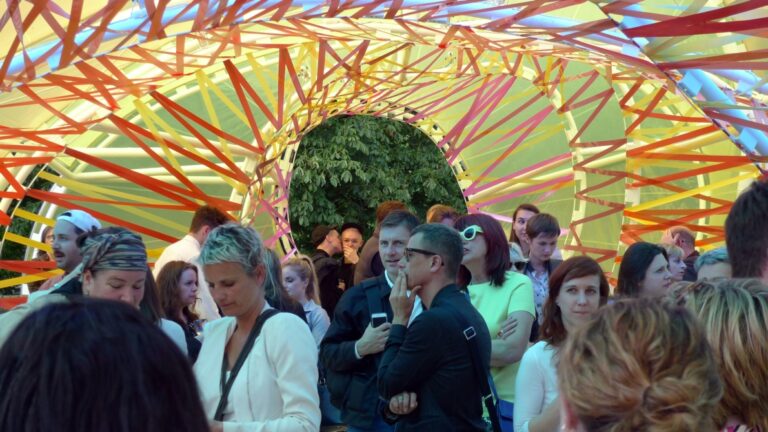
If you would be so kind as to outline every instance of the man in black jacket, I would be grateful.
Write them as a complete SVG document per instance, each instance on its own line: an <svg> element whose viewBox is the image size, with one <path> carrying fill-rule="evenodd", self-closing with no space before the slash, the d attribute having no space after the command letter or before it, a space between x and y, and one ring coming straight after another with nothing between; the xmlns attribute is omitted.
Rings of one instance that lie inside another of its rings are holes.
<svg viewBox="0 0 768 432"><path fill-rule="evenodd" d="M321 305L326 311L329 316L333 316L334 310L343 292L339 287L339 278L340 264L338 260L332 257L342 251L341 239L339 233L334 226L324 225L318 225L313 230L311 236L312 242L316 249L311 257L317 278Z"/></svg>
<svg viewBox="0 0 768 432"><path fill-rule="evenodd" d="M379 233L379 252L386 271L379 277L368 279L346 291L337 305L331 324L321 345L320 359L326 371L326 380L333 404L341 410L341 420L349 426L348 432L370 431L375 432L388 432L394 429L384 421L379 413L379 400L376 388L377 369L385 343L389 334L392 312L388 298L394 281L400 270L400 262L412 231L420 221L408 211L393 211L381 222ZM371 315L383 312L387 317L387 322L376 327L372 325Z"/></svg>
<svg viewBox="0 0 768 432"><path fill-rule="evenodd" d="M485 431L480 382L486 378L490 364L491 342L488 329L483 319L455 283L463 252L462 241L455 230L440 224L425 224L415 229L408 243L404 258L404 268L398 276L390 296L393 314L392 325L378 372L378 387L380 396L389 402L388 410L399 416L396 431ZM459 314L474 330L483 376L477 376L465 332L455 314ZM424 304L424 311L407 327L414 302L415 293Z"/></svg>

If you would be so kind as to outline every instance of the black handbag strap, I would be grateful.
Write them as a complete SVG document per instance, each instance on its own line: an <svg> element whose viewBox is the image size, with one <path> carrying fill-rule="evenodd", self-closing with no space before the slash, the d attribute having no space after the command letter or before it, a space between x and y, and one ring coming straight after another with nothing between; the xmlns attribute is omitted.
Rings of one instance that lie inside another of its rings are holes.
<svg viewBox="0 0 768 432"><path fill-rule="evenodd" d="M236 377L243 365L254 344L256 339L259 335L264 324L271 317L279 313L278 309L268 309L259 315L230 373L228 379L226 374L227 370L227 358L226 349L223 355L221 374L221 396L215 412L214 420L219 421L223 421L224 414L228 401L228 396Z"/></svg>
<svg viewBox="0 0 768 432"><path fill-rule="evenodd" d="M476 340L477 333L475 329L462 314L451 305L447 305L446 309L450 311L463 330L462 331L464 337L468 345L471 359L476 378L480 384L481 397L488 413L492 426L494 432L502 432L497 406L495 401L496 397L495 389L492 386L493 380L489 370L484 370L479 347Z"/></svg>

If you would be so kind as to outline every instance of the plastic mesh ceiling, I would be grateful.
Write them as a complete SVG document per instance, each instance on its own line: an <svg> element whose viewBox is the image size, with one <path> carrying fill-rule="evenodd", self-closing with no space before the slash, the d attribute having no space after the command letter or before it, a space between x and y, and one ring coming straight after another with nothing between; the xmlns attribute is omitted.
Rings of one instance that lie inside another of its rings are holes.
<svg viewBox="0 0 768 432"><path fill-rule="evenodd" d="M9 226L14 218L34 220L36 232L64 208L81 208L107 223L128 227L142 234L154 254L185 233L192 213L202 202L219 206L260 230L270 246L279 242L292 253L288 202L293 160L304 133L337 113L376 115L408 122L429 134L454 170L470 211L489 213L508 223L517 204L529 201L556 215L566 229L563 252L591 254L610 271L624 246L640 239L655 241L666 227L683 224L700 233L699 245L706 248L723 243L722 223L738 191L763 171L768 153L766 97L768 90L768 14L762 1L663 2L659 1L293 1L90 2L86 1L5 2L0 27L0 145L2 178L0 224ZM0 267L23 274L0 283L0 288L55 275L50 263L2 260ZM6 229L2 245L12 242L43 249L42 243ZM25 198L44 202L38 214L19 208ZM49 191L30 187L37 176L55 184Z"/></svg>

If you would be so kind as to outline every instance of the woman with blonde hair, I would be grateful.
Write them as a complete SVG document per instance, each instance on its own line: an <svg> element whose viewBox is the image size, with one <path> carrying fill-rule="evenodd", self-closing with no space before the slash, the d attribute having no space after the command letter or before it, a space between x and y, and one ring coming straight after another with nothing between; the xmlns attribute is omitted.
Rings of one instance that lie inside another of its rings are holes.
<svg viewBox="0 0 768 432"><path fill-rule="evenodd" d="M703 330L692 314L684 308L670 305L657 299L620 300L597 311L594 319L571 334L559 356L558 381L563 404L563 429L570 431L617 432L621 431L690 432L710 432L715 430L712 413L722 395L722 385L717 373L717 366Z"/></svg>
<svg viewBox="0 0 768 432"><path fill-rule="evenodd" d="M318 374L316 365L318 356L310 331L302 320L290 313L278 313L268 303L265 296L265 280L267 271L264 262L264 245L258 233L252 228L230 223L218 227L211 231L201 251L200 259L212 296L226 317L206 323L203 332L203 345L194 369L204 407L211 422L211 432L256 430L263 431L275 431L280 430L310 432L318 431L320 426L319 398L317 391Z"/></svg>
<svg viewBox="0 0 768 432"><path fill-rule="evenodd" d="M663 243L658 245L665 249L667 254L669 271L673 282L678 282L683 280L686 268L683 256L684 252L678 245Z"/></svg>
<svg viewBox="0 0 768 432"><path fill-rule="evenodd" d="M716 285L701 283L691 286L686 298L686 305L699 319L712 346L724 386L724 396L715 410L715 422L726 431L768 431L768 288L757 279L734 279L722 281Z"/></svg>
<svg viewBox="0 0 768 432"><path fill-rule="evenodd" d="M330 326L330 320L325 310L320 306L318 281L311 258L304 255L299 255L288 259L282 266L282 280L284 288L290 297L303 306L306 319L315 341L318 350L325 334ZM325 381L325 370L319 366L319 373L321 377L318 387L322 419L321 426L341 424L340 411L331 403L330 396Z"/></svg>
<svg viewBox="0 0 768 432"><path fill-rule="evenodd" d="M283 285L289 296L303 306L305 315L318 349L324 336L330 325L330 320L326 312L319 304L319 293L318 283L313 264L310 258L304 255L300 255L289 259L282 265L282 279Z"/></svg>

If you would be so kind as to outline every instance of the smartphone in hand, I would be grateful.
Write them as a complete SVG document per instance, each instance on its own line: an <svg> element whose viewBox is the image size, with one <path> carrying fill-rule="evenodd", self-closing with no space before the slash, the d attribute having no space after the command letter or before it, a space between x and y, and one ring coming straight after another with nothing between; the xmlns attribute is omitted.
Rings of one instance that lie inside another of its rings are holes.
<svg viewBox="0 0 768 432"><path fill-rule="evenodd" d="M372 327L377 327L387 322L388 318L386 313L376 313L371 315L371 319Z"/></svg>

